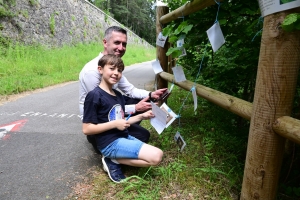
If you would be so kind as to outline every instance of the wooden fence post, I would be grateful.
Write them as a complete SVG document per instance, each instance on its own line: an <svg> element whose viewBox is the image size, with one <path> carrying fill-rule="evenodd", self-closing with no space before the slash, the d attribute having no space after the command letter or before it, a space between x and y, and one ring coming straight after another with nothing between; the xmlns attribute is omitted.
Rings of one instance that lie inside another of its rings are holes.
<svg viewBox="0 0 300 200"><path fill-rule="evenodd" d="M272 200L276 199L279 176L282 163L282 159L284 151L284 143L285 139L273 131L272 126L276 119L282 116L288 116L291 114L298 73L298 69L300 65L300 35L299 31L290 33L287 33L282 30L280 25L286 15L295 11L295 9L269 15L264 18L264 24L262 37L255 92L252 112L244 174L241 195L242 200L256 199L267 200Z"/></svg>
<svg viewBox="0 0 300 200"><path fill-rule="evenodd" d="M156 47L157 58L159 59L161 67L162 67L163 71L168 72L168 58L166 55L166 53L168 49L168 44L166 41L164 48L163 48L159 46ZM165 6L157 6L156 11L156 39L158 35L162 30L162 24L160 24L160 18L164 15L168 13L169 13L169 8ZM168 82L160 77L159 75L156 75L157 81L157 87L158 89L163 88L167 88L168 86Z"/></svg>

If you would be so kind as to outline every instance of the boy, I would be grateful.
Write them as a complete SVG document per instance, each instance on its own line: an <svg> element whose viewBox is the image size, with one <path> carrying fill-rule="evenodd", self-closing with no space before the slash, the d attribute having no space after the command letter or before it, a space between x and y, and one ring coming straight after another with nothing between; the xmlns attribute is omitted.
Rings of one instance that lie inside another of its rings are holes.
<svg viewBox="0 0 300 200"><path fill-rule="evenodd" d="M118 164L122 164L139 167L145 167L157 165L162 161L163 152L159 148L146 144L131 136L127 129L132 124L145 119L150 119L154 116L151 110L141 114L129 118L125 120L124 118L125 100L121 93L113 89L113 85L117 83L121 79L124 68L124 64L120 57L113 55L105 55L98 61L98 68L99 72L102 76L99 86L87 94L84 105L83 132L86 135L95 135L97 147L103 156L102 161L104 170L107 172L111 180L118 183L119 182L126 178L123 174Z"/></svg>

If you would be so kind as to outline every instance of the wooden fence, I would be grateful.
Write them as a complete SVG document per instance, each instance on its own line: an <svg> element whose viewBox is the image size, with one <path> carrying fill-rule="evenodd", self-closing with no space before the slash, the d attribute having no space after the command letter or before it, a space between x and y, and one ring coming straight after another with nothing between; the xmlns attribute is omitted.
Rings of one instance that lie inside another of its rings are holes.
<svg viewBox="0 0 300 200"><path fill-rule="evenodd" d="M241 195L241 199L254 199L271 200L276 199L277 188L284 150L284 142L288 139L300 144L300 120L289 117L291 114L300 63L300 36L299 32L287 33L277 27L283 22L284 17L290 13L295 12L299 12L299 8L272 14L265 17L261 43L254 99L253 103L248 102L204 86L197 84L195 86L197 95L225 109L251 121L250 126L247 151ZM157 37L161 30L161 24L165 24L174 20L180 17L188 15L217 3L213 0L195 0L169 13L169 9L165 6L157 6L156 29ZM158 82L158 88L163 88L168 86L169 81L184 89L190 91L194 83L190 81L176 82L173 75L169 73L171 69L167 62L174 64L166 55L169 45L165 45L164 48L157 46L157 56L164 71L157 76Z"/></svg>

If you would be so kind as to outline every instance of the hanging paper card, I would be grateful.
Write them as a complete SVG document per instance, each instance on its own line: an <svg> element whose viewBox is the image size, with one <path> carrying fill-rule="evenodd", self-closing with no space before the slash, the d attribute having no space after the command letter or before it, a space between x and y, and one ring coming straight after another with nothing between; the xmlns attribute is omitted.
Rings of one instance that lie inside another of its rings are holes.
<svg viewBox="0 0 300 200"><path fill-rule="evenodd" d="M219 24L219 22L218 22L214 24L211 28L207 30L207 34L212 47L214 52L216 52L225 42L225 40Z"/></svg>
<svg viewBox="0 0 300 200"><path fill-rule="evenodd" d="M179 147L181 152L182 152L182 151L186 145L186 143L183 139L179 132L177 130L177 132L174 137L175 142L176 142Z"/></svg>
<svg viewBox="0 0 300 200"><path fill-rule="evenodd" d="M154 61L150 64L152 64L152 68L153 68L155 74L157 74L163 71L163 70L160 64L159 60L155 60L157 61Z"/></svg>
<svg viewBox="0 0 300 200"><path fill-rule="evenodd" d="M177 47L183 47L184 41L184 39L181 39L177 41Z"/></svg>
<svg viewBox="0 0 300 200"><path fill-rule="evenodd" d="M156 43L157 46L164 47L165 44L167 39L167 36L163 36L161 32L158 34L158 35Z"/></svg>
<svg viewBox="0 0 300 200"><path fill-rule="evenodd" d="M182 52L180 56L178 57L186 56L186 52L185 48L182 48L181 50Z"/></svg>
<svg viewBox="0 0 300 200"><path fill-rule="evenodd" d="M176 119L177 115L164 103L163 103L160 108L167 114L166 126L164 127L166 128Z"/></svg>
<svg viewBox="0 0 300 200"><path fill-rule="evenodd" d="M198 103L197 102L197 98L196 89L193 85L193 88L191 89L194 102L194 111L196 111Z"/></svg>
<svg viewBox="0 0 300 200"><path fill-rule="evenodd" d="M150 119L150 123L155 129L160 135L165 128L167 119L167 113L158 107L155 103L151 102L152 107L152 111L155 116L155 117Z"/></svg>
<svg viewBox="0 0 300 200"><path fill-rule="evenodd" d="M184 56L186 55L186 51L184 47L183 48L184 40L185 39L179 39L177 42L177 47L181 49L182 53L179 57Z"/></svg>
<svg viewBox="0 0 300 200"><path fill-rule="evenodd" d="M186 80L186 79L185 75L181 66L176 66L172 68L172 69L175 79L176 82L181 82Z"/></svg>
<svg viewBox="0 0 300 200"><path fill-rule="evenodd" d="M170 94L174 86L174 84L173 82L169 90Z"/></svg>

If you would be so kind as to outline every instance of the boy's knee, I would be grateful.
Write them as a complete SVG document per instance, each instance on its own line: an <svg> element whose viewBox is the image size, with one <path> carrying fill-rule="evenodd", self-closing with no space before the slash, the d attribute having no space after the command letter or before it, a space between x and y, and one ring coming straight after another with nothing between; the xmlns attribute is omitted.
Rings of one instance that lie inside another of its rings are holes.
<svg viewBox="0 0 300 200"><path fill-rule="evenodd" d="M159 165L162 160L163 155L163 151L159 149L154 153L152 161L154 166Z"/></svg>

